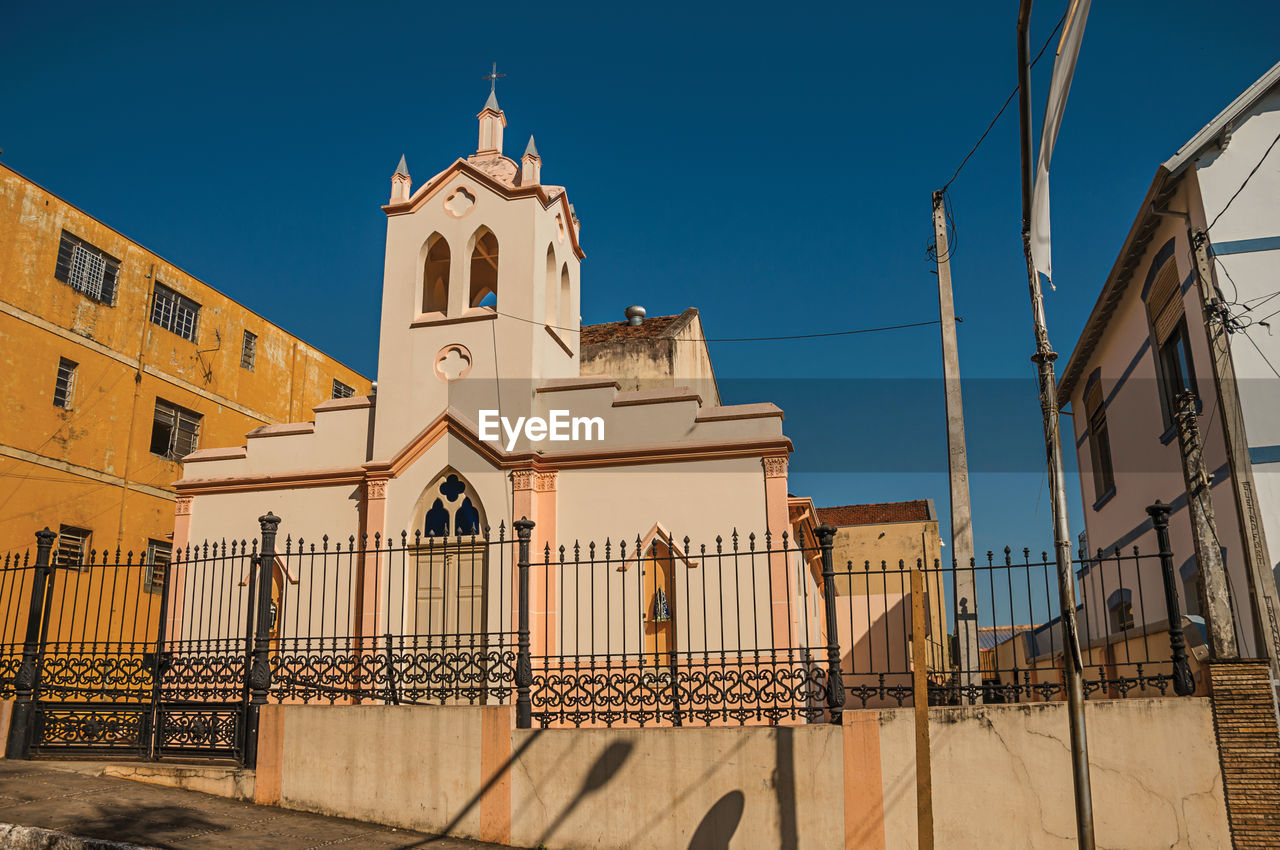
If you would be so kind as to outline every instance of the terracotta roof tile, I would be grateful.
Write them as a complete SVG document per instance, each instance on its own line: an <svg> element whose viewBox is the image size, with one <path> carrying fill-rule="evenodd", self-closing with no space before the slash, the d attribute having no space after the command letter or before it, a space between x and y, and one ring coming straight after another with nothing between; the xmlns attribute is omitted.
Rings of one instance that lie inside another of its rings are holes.
<svg viewBox="0 0 1280 850"><path fill-rule="evenodd" d="M639 325L633 326L624 321L582 326L580 339L583 346L632 340L660 338L673 323L684 314L648 317Z"/></svg>
<svg viewBox="0 0 1280 850"><path fill-rule="evenodd" d="M904 502L860 504L817 508L816 512L821 522L837 527L901 522L926 521L931 519L928 500L913 500Z"/></svg>

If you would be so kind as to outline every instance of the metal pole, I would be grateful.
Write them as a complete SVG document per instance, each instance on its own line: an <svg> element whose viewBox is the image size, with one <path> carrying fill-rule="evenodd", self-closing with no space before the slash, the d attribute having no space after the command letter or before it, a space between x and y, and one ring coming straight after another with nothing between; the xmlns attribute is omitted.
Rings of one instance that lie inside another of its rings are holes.
<svg viewBox="0 0 1280 850"><path fill-rule="evenodd" d="M1202 609L1205 616L1210 653L1213 660L1226 660L1240 657L1222 551L1216 531L1216 521L1198 428L1197 397L1189 391L1184 391L1175 398L1176 409L1174 413L1188 505L1188 514L1198 567L1202 578Z"/></svg>
<svg viewBox="0 0 1280 850"><path fill-rule="evenodd" d="M833 546L836 529L824 523L815 529L821 549L825 616L827 631L827 702L831 724L841 725L845 697L841 667L836 608L836 595L834 581Z"/></svg>
<svg viewBox="0 0 1280 850"><path fill-rule="evenodd" d="M956 625L959 656L959 691L961 698L971 704L977 701L981 686L977 628L976 581L971 559L974 551L968 468L955 316L951 277L943 190L937 190L932 197L940 314L950 487L950 508Z"/></svg>
<svg viewBox="0 0 1280 850"><path fill-rule="evenodd" d="M38 655L42 631L42 618L48 578L50 574L50 553L57 534L46 528L36 533L37 549L23 650L23 658L15 677L15 702L12 711L6 754L7 759L24 759L28 757L34 708L34 700L39 662Z"/></svg>
<svg viewBox="0 0 1280 850"><path fill-rule="evenodd" d="M167 635L167 620L170 594L171 590L170 579L173 571L171 563L165 570L162 585L156 638L151 660L152 687L151 704L149 715L150 733L147 739L147 749L146 756L150 761L159 758L161 747L164 741L163 726L165 720L159 707L161 700L162 678L169 668L168 657L164 650L164 646ZM159 569L159 565L152 563L153 583L155 571Z"/></svg>
<svg viewBox="0 0 1280 850"><path fill-rule="evenodd" d="M271 683L269 652L272 577L275 554L275 539L281 519L270 512L259 518L261 533L261 546L258 557L258 581L255 620L255 630L252 665L249 675L250 700L247 708L245 752L246 767L256 767L260 709L266 702Z"/></svg>
<svg viewBox="0 0 1280 850"><path fill-rule="evenodd" d="M1054 367L1056 356L1049 341L1042 291L1031 253L1030 229L1032 201L1032 142L1029 52L1029 24L1032 0L1021 0L1017 28L1022 194L1022 238L1032 307L1036 350L1031 360L1037 364L1048 475L1054 523L1054 546L1058 578L1064 653L1065 684L1068 703L1078 848L1093 850L1095 843L1082 679L1083 667L1077 635L1075 589L1067 511Z"/></svg>
<svg viewBox="0 0 1280 850"><path fill-rule="evenodd" d="M1159 555L1165 592L1171 651L1173 684L1175 693L1180 696L1190 696L1196 688L1188 663L1176 582L1174 575L1173 557L1168 530L1171 508L1158 500L1146 510L1152 520L1159 548Z"/></svg>
<svg viewBox="0 0 1280 850"><path fill-rule="evenodd" d="M531 687L533 680L531 666L530 647L529 564L531 533L536 524L525 516L513 523L518 537L518 645L515 681L517 694L516 705L516 728L527 729L532 727L531 706Z"/></svg>

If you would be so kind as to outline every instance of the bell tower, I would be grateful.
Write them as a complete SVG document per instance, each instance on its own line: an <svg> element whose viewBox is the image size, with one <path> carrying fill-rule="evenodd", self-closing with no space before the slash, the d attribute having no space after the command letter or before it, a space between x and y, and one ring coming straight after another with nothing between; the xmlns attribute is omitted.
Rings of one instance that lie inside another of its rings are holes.
<svg viewBox="0 0 1280 850"><path fill-rule="evenodd" d="M563 187L543 183L541 157L531 138L520 165L501 153L506 120L493 88L478 114L478 150L412 190L403 159L393 178L385 254L374 456L392 456L447 408L475 423L478 409L500 409L508 417L528 414L540 382L579 376L580 249L574 215Z"/></svg>

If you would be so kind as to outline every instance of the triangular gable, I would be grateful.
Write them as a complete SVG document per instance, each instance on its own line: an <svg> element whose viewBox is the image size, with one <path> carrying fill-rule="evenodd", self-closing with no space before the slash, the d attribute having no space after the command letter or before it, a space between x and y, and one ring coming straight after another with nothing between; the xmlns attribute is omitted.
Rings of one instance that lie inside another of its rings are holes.
<svg viewBox="0 0 1280 850"><path fill-rule="evenodd" d="M452 165L429 180L416 190L407 202L383 205L382 209L388 215L398 215L416 212L458 174L464 174L491 191L507 199L526 197L536 197L546 209L558 204L565 218L565 228L569 235L575 255L582 260L585 256L578 240L577 230L573 225L573 215L567 200L567 191L561 191L554 197L549 196L544 185L526 186L508 186L463 159L458 159Z"/></svg>
<svg viewBox="0 0 1280 850"><path fill-rule="evenodd" d="M277 554L273 560L273 567L278 568L289 584L299 585L299 577L290 572L282 555ZM254 565L251 558L250 563L244 572L238 584L239 587L246 587L249 583Z"/></svg>
<svg viewBox="0 0 1280 850"><path fill-rule="evenodd" d="M688 568L695 568L699 567L699 562L687 556L682 546L677 545L672 535L660 522L656 522L649 532L641 538L641 544L626 558L622 560L616 570L622 572L628 571L632 562L639 564L646 552L650 552L655 542L662 542L676 558L683 562Z"/></svg>

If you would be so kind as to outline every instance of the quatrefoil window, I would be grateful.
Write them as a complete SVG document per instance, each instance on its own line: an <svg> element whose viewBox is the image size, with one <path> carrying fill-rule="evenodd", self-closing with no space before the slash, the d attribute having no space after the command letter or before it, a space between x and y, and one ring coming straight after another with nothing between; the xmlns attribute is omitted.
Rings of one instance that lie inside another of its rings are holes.
<svg viewBox="0 0 1280 850"><path fill-rule="evenodd" d="M470 351L464 346L456 344L443 347L437 354L434 363L434 372L440 380L451 383L465 377L469 372L472 366L472 357Z"/></svg>

